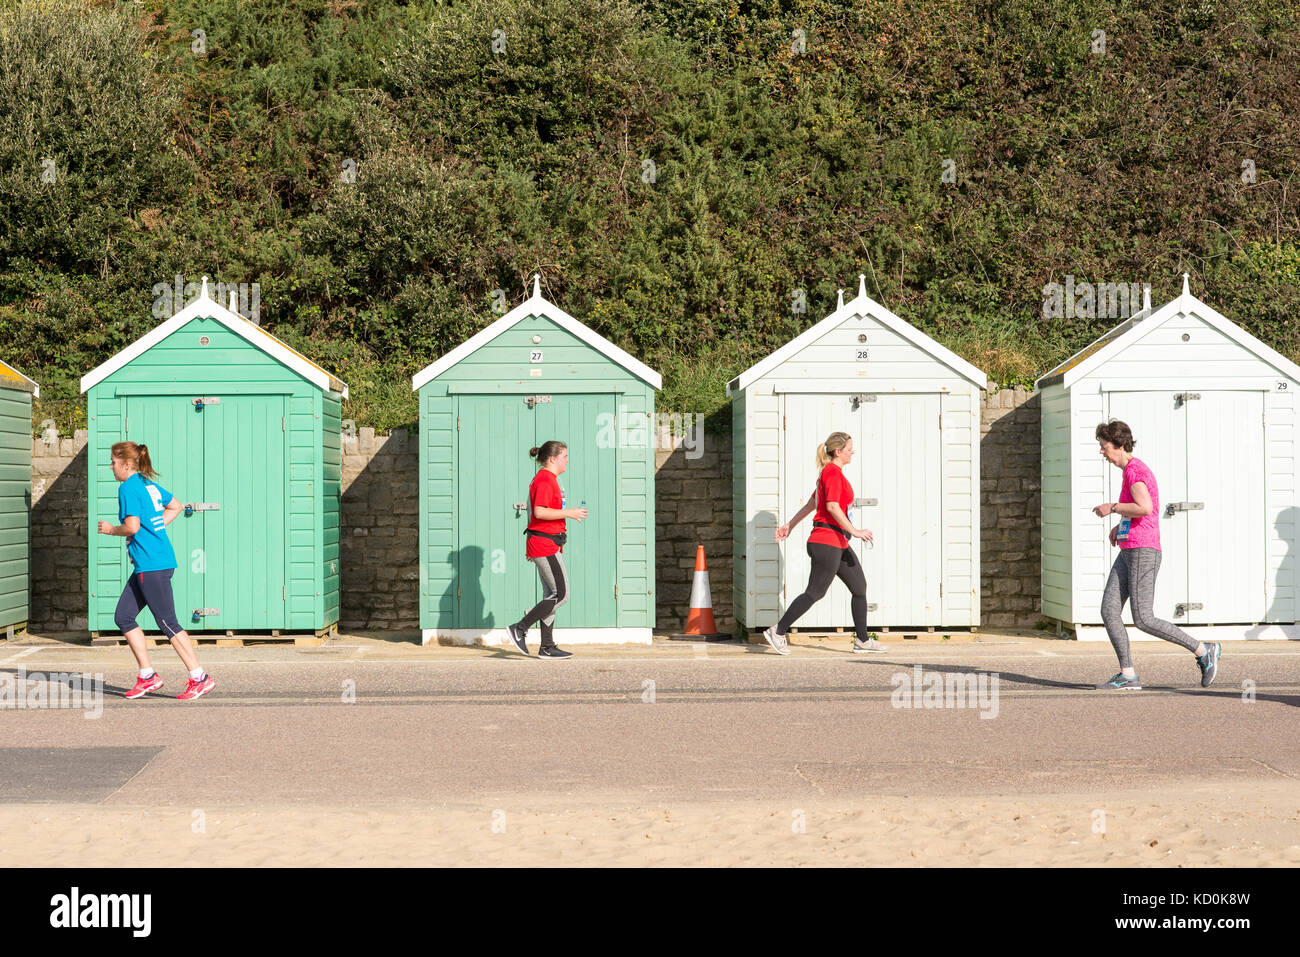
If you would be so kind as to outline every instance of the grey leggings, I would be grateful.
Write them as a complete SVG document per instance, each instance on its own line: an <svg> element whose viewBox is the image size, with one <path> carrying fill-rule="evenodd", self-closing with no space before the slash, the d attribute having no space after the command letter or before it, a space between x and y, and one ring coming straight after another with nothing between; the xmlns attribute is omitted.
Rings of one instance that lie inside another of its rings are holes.
<svg viewBox="0 0 1300 957"><path fill-rule="evenodd" d="M541 622L541 645L546 646L553 644L553 635L552 631L556 609L567 602L570 596L567 572L561 554L557 552L553 555L538 557L531 559L536 565L544 590L544 598L519 622L519 626L525 633L532 624Z"/></svg>
<svg viewBox="0 0 1300 957"><path fill-rule="evenodd" d="M1103 594L1101 613L1111 642L1118 657L1122 669L1132 667L1127 631L1122 619L1123 602L1129 601L1134 624L1141 631L1180 645L1195 653L1199 642L1174 624L1155 617L1153 607L1156 579L1161 561L1161 551L1153 548L1122 549L1113 566Z"/></svg>

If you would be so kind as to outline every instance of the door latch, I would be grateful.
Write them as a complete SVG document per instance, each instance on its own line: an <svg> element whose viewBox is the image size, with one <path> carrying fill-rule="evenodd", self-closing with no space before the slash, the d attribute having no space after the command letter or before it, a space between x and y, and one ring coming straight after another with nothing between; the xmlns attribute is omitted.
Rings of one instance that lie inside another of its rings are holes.
<svg viewBox="0 0 1300 957"><path fill-rule="evenodd" d="M192 516L195 512L204 511L215 511L220 509L219 503L197 502L193 503L185 503L183 507L185 516Z"/></svg>
<svg viewBox="0 0 1300 957"><path fill-rule="evenodd" d="M854 507L869 507L878 505L878 498L855 498L852 503Z"/></svg>
<svg viewBox="0 0 1300 957"><path fill-rule="evenodd" d="M1199 400L1202 396L1198 393L1184 392L1174 394L1175 408L1179 408L1186 402L1192 400Z"/></svg>
<svg viewBox="0 0 1300 957"><path fill-rule="evenodd" d="M530 409L541 403L551 403L553 398L549 395L531 395L525 397L524 401Z"/></svg>
<svg viewBox="0 0 1300 957"><path fill-rule="evenodd" d="M1177 512L1181 511L1200 510L1204 509L1204 502L1172 502L1167 504L1165 514L1166 518L1171 517Z"/></svg>
<svg viewBox="0 0 1300 957"><path fill-rule="evenodd" d="M206 616L215 616L220 614L220 608L195 608L193 612L193 621L199 621L200 618Z"/></svg>
<svg viewBox="0 0 1300 957"><path fill-rule="evenodd" d="M516 518L520 517L521 514L528 506L526 502L517 502L512 504L516 512Z"/></svg>
<svg viewBox="0 0 1300 957"><path fill-rule="evenodd" d="M220 404L221 400L220 397L195 397L192 401L197 411L201 411L205 405L213 405Z"/></svg>
<svg viewBox="0 0 1300 957"><path fill-rule="evenodd" d="M1199 610L1203 609L1203 603L1197 603L1185 602L1176 604L1174 617L1181 617L1185 615L1187 610Z"/></svg>

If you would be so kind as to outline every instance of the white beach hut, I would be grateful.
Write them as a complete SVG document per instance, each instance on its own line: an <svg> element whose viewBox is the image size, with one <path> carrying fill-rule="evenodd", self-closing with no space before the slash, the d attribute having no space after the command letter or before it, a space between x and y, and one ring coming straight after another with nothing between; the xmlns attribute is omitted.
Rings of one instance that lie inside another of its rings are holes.
<svg viewBox="0 0 1300 957"><path fill-rule="evenodd" d="M1136 442L1134 453L1152 468L1160 494L1162 559L1153 612L1202 638L1296 638L1295 484L1296 448L1294 392L1300 387L1300 368L1190 294L1185 273L1181 295L1156 311L1149 305L1037 380L1042 407L1042 612L1075 630L1079 639L1107 640L1100 616L1101 596L1116 552L1106 540L1113 519L1097 519L1090 511L1097 504L1118 499L1122 474L1100 456L1094 430L1099 423L1117 418L1131 426ZM1150 637L1130 627L1132 639Z"/></svg>
<svg viewBox="0 0 1300 957"><path fill-rule="evenodd" d="M809 567L805 546L812 519L807 517L785 543L774 542L774 530L805 503L817 483L816 447L832 430L850 433L858 450L847 474L856 494L851 520L874 531L874 548L858 540L850 544L862 561L868 582L869 625L900 629L973 626L979 624L979 452L981 392L988 386L985 374L868 297L862 275L857 296L830 315L731 381L726 388L733 412L733 478L734 606L738 622L747 630L770 626L806 585ZM796 625L797 629L852 628L849 592L837 584Z"/></svg>

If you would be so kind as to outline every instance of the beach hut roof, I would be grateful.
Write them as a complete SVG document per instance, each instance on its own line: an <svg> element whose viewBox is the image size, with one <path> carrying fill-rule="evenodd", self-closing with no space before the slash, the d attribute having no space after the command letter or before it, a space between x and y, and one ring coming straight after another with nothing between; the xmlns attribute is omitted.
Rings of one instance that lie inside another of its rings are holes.
<svg viewBox="0 0 1300 957"><path fill-rule="evenodd" d="M212 299L208 291L208 277L204 275L200 295L195 301L108 360L81 378L81 392L85 392L144 353L196 317L215 319L234 333L302 376L324 391L339 391L345 399L349 396L346 384L266 330L235 312L233 308L226 308Z"/></svg>
<svg viewBox="0 0 1300 957"><path fill-rule="evenodd" d="M988 378L983 372L866 295L865 286L865 274L860 274L858 295L846 304L843 300L843 289L839 295L839 303L834 312L731 380L726 387L728 397L742 390L817 340L847 319L856 315L869 315L904 338L945 364L981 389L988 389Z"/></svg>
<svg viewBox="0 0 1300 957"><path fill-rule="evenodd" d="M658 390L663 385L660 375L541 296L540 291L540 274L535 274L532 296L493 323L423 369L413 377L412 388L416 391L454 365L526 318L533 316L545 316L582 341Z"/></svg>

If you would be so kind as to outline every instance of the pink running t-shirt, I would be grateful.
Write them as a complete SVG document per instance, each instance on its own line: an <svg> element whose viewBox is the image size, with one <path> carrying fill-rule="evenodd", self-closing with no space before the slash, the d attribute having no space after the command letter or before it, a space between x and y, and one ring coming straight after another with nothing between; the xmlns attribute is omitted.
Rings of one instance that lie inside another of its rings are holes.
<svg viewBox="0 0 1300 957"><path fill-rule="evenodd" d="M1134 502L1130 489L1134 483L1141 482L1145 484L1152 504L1152 510L1148 515L1132 518L1127 540L1117 541L1120 549L1149 548L1160 550L1160 542L1158 521L1159 517L1159 495L1155 478L1149 467L1134 456L1124 469L1121 492L1118 500L1121 504Z"/></svg>

